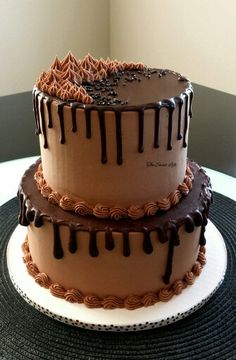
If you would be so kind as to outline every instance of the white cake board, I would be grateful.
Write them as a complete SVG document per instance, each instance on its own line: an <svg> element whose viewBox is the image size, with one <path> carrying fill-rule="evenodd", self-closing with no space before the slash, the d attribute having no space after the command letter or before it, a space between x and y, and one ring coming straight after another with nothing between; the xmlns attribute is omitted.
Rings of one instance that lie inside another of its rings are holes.
<svg viewBox="0 0 236 360"><path fill-rule="evenodd" d="M11 280L16 289L23 298L31 305L48 316L65 323L75 326L88 329L107 331L130 331L150 329L166 325L184 318L204 305L218 288L224 279L227 263L227 253L224 241L221 235L214 225L209 221L206 230L206 249L207 263L204 267L200 276L196 278L194 285L186 287L180 295L174 296L169 302L159 302L152 306L142 308L135 310L117 309L113 310L97 309L89 309L83 304L78 304L70 303L62 299L52 296L48 289L40 287L28 273L22 259L22 251L21 246L25 238L27 229L18 225L12 235L9 242L7 250L7 264Z"/></svg>

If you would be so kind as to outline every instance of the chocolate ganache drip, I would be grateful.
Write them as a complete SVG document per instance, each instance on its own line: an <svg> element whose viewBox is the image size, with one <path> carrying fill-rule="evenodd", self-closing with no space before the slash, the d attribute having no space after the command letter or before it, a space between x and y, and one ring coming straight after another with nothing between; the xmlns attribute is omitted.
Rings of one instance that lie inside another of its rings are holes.
<svg viewBox="0 0 236 360"><path fill-rule="evenodd" d="M58 105L58 115L61 132L60 141L62 145L66 142L65 133L65 118L63 109L65 106L69 107L71 112L72 132L77 132L77 123L80 119L76 108L84 109L86 121L86 136L89 140L92 136L91 111L98 112L101 146L101 163L105 164L108 160L107 148L106 113L111 111L115 114L116 148L116 161L119 166L123 163L122 140L122 119L125 112L137 112L138 131L137 148L139 153L144 153L145 112L150 109L154 109L154 139L153 144L154 148L159 148L159 133L162 108L168 110L167 138L166 147L168 151L172 151L173 125L173 113L178 112L178 123L177 140L183 139L183 148L187 146L188 119L192 116L192 106L193 92L189 80L170 70L154 69L148 68L140 63L127 63L103 59L97 60L90 55L79 61L70 53L62 61L56 59L47 73L42 73L36 84L36 88L33 91L33 104L37 134L42 134L44 141L44 147L48 148L47 133L53 126L51 110L52 103L56 101ZM173 93L167 93L165 88L173 88ZM46 126L45 120L46 112L48 117L48 126ZM44 104L46 100L46 109Z"/></svg>
<svg viewBox="0 0 236 360"><path fill-rule="evenodd" d="M122 234L122 250L123 256L127 257L132 256L132 250L130 244L130 233L139 232L143 234L143 238L141 246L145 254L150 255L153 251L154 240L151 239L151 233L156 233L159 242L164 243L168 242L168 253L165 273L162 278L167 285L170 281L175 247L179 245L180 241L179 236L179 230L181 226L185 227L186 232L190 233L194 231L196 227L201 227L199 243L202 247L205 243L204 231L207 223L208 211L212 197L210 181L203 171L193 162L189 163L195 179L192 190L187 197L180 203L165 213L146 218L141 218L138 222L134 222L129 219L122 219L118 220L108 219L100 219L81 216L77 214L66 213L56 205L49 204L47 200L40 195L34 180L34 174L39 161L26 171L22 179L18 194L20 205L19 221L21 225L27 226L31 223L37 227L41 227L46 222L52 223L53 229L53 254L56 259L60 260L64 255L60 232L60 226L68 226L69 230L68 243L68 249L73 254L79 251L79 235L80 231L89 233L88 252L91 257L95 257L99 256L99 248L97 242L97 232L104 232L104 246L108 251L112 251L116 245L112 234L118 232ZM186 204L191 204L190 208ZM176 221L171 220L173 217ZM192 211L187 211L188 208Z"/></svg>

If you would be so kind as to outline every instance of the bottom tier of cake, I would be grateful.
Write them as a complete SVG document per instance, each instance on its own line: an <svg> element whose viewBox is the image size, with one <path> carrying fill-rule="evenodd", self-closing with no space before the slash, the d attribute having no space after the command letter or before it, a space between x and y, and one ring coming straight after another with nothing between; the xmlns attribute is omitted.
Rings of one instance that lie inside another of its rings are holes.
<svg viewBox="0 0 236 360"><path fill-rule="evenodd" d="M188 162L194 176L193 186L189 194L185 197L175 206L166 212L136 220L124 219L116 220L82 216L64 211L56 205L49 203L38 191L34 178L38 165L38 161L23 176L19 191L20 207L20 213L19 220L22 225L28 226L28 232L26 240L23 245L24 258L28 271L35 279L38 284L48 288L53 295L63 298L68 301L82 303L91 308L100 307L111 309L124 307L131 310L139 307L152 305L158 301L167 301L179 293L188 285L193 284L195 277L199 275L206 260L204 248L205 242L204 235L211 195L210 181L201 168L194 162Z"/></svg>

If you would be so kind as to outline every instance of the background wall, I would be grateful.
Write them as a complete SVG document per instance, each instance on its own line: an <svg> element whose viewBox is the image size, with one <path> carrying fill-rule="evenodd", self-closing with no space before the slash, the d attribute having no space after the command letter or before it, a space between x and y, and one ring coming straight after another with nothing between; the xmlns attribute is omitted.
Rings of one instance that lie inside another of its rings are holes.
<svg viewBox="0 0 236 360"><path fill-rule="evenodd" d="M110 43L111 57L116 57L121 59L141 61L152 67L169 68L185 74L194 82L205 86L236 95L236 73L235 69L236 59L236 0L180 0L176 1L170 0L110 0Z"/></svg>
<svg viewBox="0 0 236 360"><path fill-rule="evenodd" d="M101 56L106 57L109 53L109 20L108 22L109 11L108 0L42 0L38 1L32 0L0 0L0 67L1 71L0 88L0 96L31 90L36 79L42 70L48 69L57 54L59 58L65 56L70 49L76 57L82 57L90 52L96 56Z"/></svg>
<svg viewBox="0 0 236 360"><path fill-rule="evenodd" d="M193 81L194 89L193 118L191 122L189 141L188 156L203 165L236 177L236 73L235 69L236 57L236 0L230 0L164 0L110 0L110 54L112 58L125 59L129 61L143 61L147 66L172 69L184 74Z"/></svg>
<svg viewBox="0 0 236 360"><path fill-rule="evenodd" d="M42 0L38 1L32 0L0 0L0 161L4 161L39 154L38 138L34 135L35 129L35 124L33 116L31 95L32 87L41 72L48 69L56 55L61 59L71 50L77 58L82 58L89 52L98 57L107 57L109 53L109 0Z"/></svg>
<svg viewBox="0 0 236 360"><path fill-rule="evenodd" d="M188 76L193 82L195 94L194 103L194 115L191 125L189 145L189 156L203 165L236 176L236 73L235 69L236 59L236 0L165 0L71 0L67 2L63 0L0 0L0 161L39 154L38 140L34 133L34 123L31 99L31 87L42 70L48 69L56 54L62 59L70 49L77 57L82 57L89 52L96 57L115 57L121 60L142 61L149 66L174 69Z"/></svg>

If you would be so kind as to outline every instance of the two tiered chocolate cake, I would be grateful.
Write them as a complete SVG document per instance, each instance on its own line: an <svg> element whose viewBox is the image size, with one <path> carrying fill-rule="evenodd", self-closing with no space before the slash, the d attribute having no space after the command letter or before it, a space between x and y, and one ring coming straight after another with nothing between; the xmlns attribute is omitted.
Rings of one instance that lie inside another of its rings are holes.
<svg viewBox="0 0 236 360"><path fill-rule="evenodd" d="M37 132L40 141L41 157L23 176L19 191L21 210L19 218L22 225L28 226L27 238L23 245L24 259L29 272L41 286L48 288L52 294L71 302L83 303L89 307L102 307L107 309L122 308L133 309L154 304L159 301L166 301L177 295L199 275L205 262L205 240L204 235L211 195L210 180L195 162L187 160L187 149L189 125L192 109L193 90L190 81L176 72L145 67L142 63L128 63L107 59L96 60L90 54L80 61L70 53L61 61L56 58L48 71L41 74L33 91L33 105Z"/></svg>

